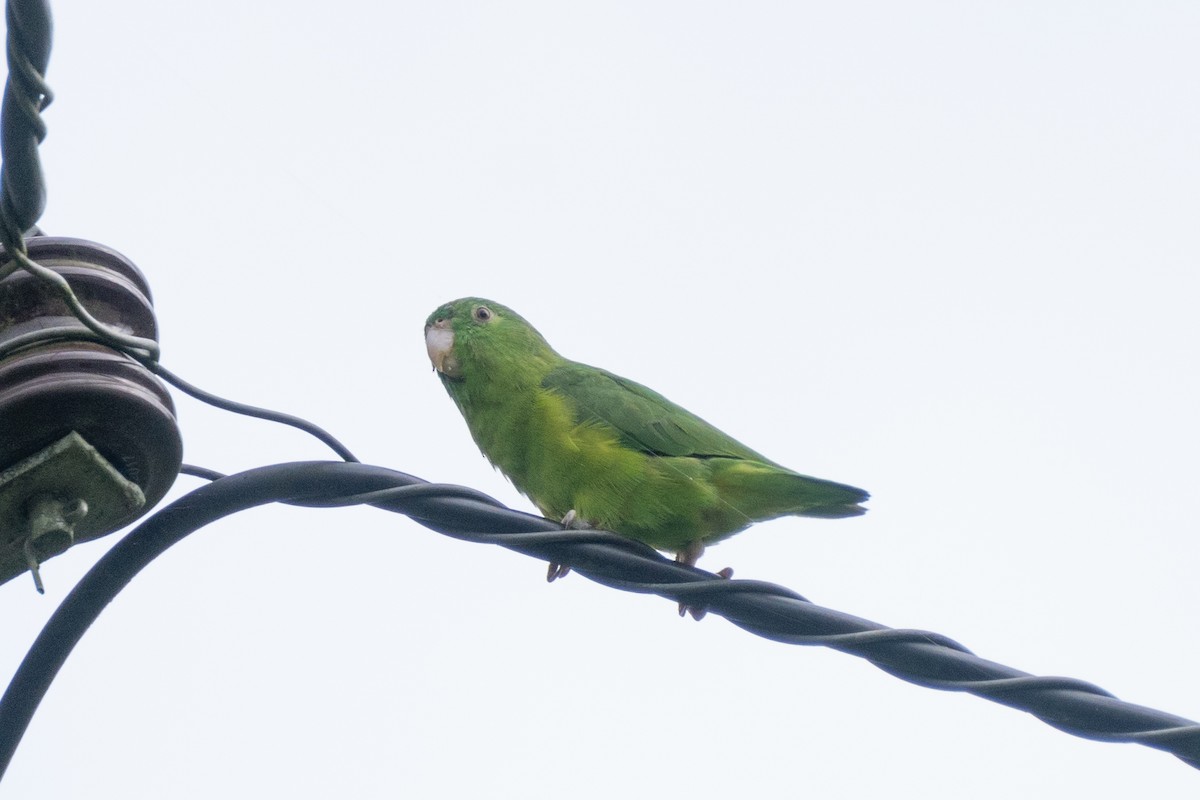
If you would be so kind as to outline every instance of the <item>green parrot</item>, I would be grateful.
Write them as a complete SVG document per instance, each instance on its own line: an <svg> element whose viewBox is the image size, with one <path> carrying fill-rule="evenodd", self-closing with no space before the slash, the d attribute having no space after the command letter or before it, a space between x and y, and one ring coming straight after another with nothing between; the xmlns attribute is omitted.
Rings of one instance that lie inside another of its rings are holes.
<svg viewBox="0 0 1200 800"><path fill-rule="evenodd" d="M572 527L608 530L676 554L676 561L693 566L707 546L761 521L788 515L823 518L863 515L868 492L850 486L799 474L769 460L651 389L609 372L564 358L518 313L491 300L469 297L446 303L431 314L424 327L430 361L485 457L546 515ZM551 564L548 579L564 576L568 569Z"/></svg>

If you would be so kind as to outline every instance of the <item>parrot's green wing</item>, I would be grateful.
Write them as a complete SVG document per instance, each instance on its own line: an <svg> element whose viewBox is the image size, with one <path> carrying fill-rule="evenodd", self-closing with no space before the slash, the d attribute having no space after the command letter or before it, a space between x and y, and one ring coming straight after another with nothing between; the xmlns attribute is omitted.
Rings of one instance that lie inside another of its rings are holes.
<svg viewBox="0 0 1200 800"><path fill-rule="evenodd" d="M691 413L644 386L601 369L573 362L554 368L543 380L542 387L564 396L574 408L577 423L593 420L605 422L617 431L624 445L653 455L707 458L719 457L748 459L768 464L772 462Z"/></svg>
<svg viewBox="0 0 1200 800"><path fill-rule="evenodd" d="M707 459L723 462L710 476L720 486L724 502L757 520L788 514L834 518L861 515L865 510L858 504L868 499L868 493L855 487L800 474L778 465L645 386L606 371L574 362L568 362L552 370L542 381L542 387L563 397L571 405L576 423L603 422L616 431L621 445L655 456Z"/></svg>

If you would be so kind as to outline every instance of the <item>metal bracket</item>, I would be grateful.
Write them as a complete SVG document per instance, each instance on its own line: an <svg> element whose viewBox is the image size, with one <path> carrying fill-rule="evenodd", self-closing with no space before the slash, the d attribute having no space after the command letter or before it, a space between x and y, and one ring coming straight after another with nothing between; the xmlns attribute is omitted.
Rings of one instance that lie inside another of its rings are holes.
<svg viewBox="0 0 1200 800"><path fill-rule="evenodd" d="M96 538L114 530L130 513L145 505L145 498L139 486L127 479L77 432L72 433L0 473L0 584L31 570L38 592L44 591L38 569L41 563L65 551L75 543Z"/></svg>

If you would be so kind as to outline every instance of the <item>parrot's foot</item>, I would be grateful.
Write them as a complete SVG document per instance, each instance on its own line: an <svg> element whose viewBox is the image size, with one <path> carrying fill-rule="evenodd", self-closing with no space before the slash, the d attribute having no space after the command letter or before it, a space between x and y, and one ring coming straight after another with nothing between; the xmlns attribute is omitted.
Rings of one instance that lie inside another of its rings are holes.
<svg viewBox="0 0 1200 800"><path fill-rule="evenodd" d="M681 617L690 614L695 621L699 621L705 617L707 613L706 609L702 607L690 606L684 603L679 603L679 613ZM727 567L720 570L716 573L719 578L724 579L731 579L733 574L733 568Z"/></svg>
<svg viewBox="0 0 1200 800"><path fill-rule="evenodd" d="M676 562L693 567L706 548L701 541L693 541L682 550L677 553ZM697 607L681 602L678 606L680 618L690 614L696 622L704 618L707 612L703 607ZM715 573L722 579L732 579L733 568L727 567Z"/></svg>
<svg viewBox="0 0 1200 800"><path fill-rule="evenodd" d="M580 518L575 509L570 509L562 519L561 523L565 528L577 530L584 530L593 528L587 521ZM569 574L571 570L569 566L553 563L548 564L547 578L547 582L552 582Z"/></svg>
<svg viewBox="0 0 1200 800"><path fill-rule="evenodd" d="M575 509L570 509L562 519L561 524L566 528L576 530L586 530L593 529L593 525L579 516Z"/></svg>
<svg viewBox="0 0 1200 800"><path fill-rule="evenodd" d="M690 606L682 602L678 604L680 618L690 614L695 621L699 621L705 617L707 613L706 608L695 606ZM716 573L719 578L724 579L731 579L733 574L733 568L727 567L720 570Z"/></svg>

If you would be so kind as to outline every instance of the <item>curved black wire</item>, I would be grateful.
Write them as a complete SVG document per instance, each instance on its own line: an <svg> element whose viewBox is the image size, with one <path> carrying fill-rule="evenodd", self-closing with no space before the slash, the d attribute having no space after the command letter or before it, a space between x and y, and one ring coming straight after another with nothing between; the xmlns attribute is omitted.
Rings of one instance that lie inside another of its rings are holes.
<svg viewBox="0 0 1200 800"><path fill-rule="evenodd" d="M133 359L181 391L206 404L234 413L290 426L312 435L331 449L345 461L358 462L357 457L332 434L313 423L300 417L223 398L189 383L163 366L158 360L143 353L132 352L93 330L62 326L64 327L42 329L6 342L2 355L6 356L23 348L37 346L51 342L56 343L78 341L106 344Z"/></svg>
<svg viewBox="0 0 1200 800"><path fill-rule="evenodd" d="M200 527L240 510L271 502L328 507L363 503L409 516L424 526L459 539L500 545L520 553L568 566L593 581L628 591L656 594L710 611L757 635L792 644L821 645L865 658L893 676L930 688L966 692L1028 712L1056 728L1081 737L1107 741L1134 742L1170 752L1193 767L1200 768L1200 723L1119 700L1092 684L1068 678L1034 676L979 657L951 639L927 631L895 629L814 604L783 587L759 581L729 580L666 559L651 548L608 532L564 530L555 522L508 509L486 495L465 487L431 484L406 474L375 466L341 462L301 462L264 467L214 480L154 514L114 546L77 585L52 616L23 661L0 702L0 776L6 768L36 708L68 655L98 614L139 571L169 547Z"/></svg>
<svg viewBox="0 0 1200 800"><path fill-rule="evenodd" d="M41 111L52 101L52 94L44 79L51 47L52 21L47 0L8 0L6 7L8 77L0 110L0 153L3 161L0 173L2 192L0 199L0 238L9 252L22 243L24 234L32 229L45 210L46 189L37 147L47 134Z"/></svg>
<svg viewBox="0 0 1200 800"><path fill-rule="evenodd" d="M200 401L218 408L242 415L287 425L303 431L315 437L332 449L339 457L348 462L359 462L353 453L334 436L320 427L304 419L281 412L249 405L217 396L187 382L164 367L159 362L152 360L139 360L150 370L180 390ZM191 473L201 477L210 477L206 474ZM211 474L220 477L220 472Z"/></svg>
<svg viewBox="0 0 1200 800"><path fill-rule="evenodd" d="M180 465L179 473L188 475L210 481L213 481L225 477L225 474L205 467L184 463Z"/></svg>

